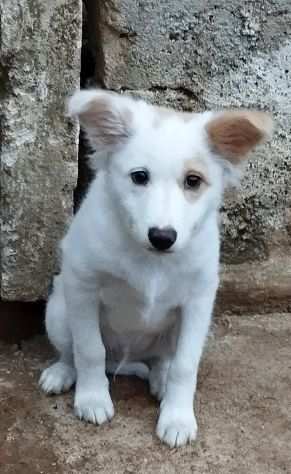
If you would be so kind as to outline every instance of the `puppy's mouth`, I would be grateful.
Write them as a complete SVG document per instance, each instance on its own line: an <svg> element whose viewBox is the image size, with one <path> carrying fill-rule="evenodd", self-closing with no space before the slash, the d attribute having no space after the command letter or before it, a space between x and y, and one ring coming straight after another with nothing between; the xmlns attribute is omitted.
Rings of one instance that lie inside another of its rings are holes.
<svg viewBox="0 0 291 474"><path fill-rule="evenodd" d="M147 250L153 253L158 255L162 255L173 254L174 252L175 251L171 249L163 250L159 250L151 246L149 246L148 245Z"/></svg>

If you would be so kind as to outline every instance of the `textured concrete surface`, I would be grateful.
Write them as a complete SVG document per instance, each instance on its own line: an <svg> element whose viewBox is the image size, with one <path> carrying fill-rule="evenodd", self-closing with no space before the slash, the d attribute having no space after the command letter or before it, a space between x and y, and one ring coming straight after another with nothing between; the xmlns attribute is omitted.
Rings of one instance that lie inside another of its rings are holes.
<svg viewBox="0 0 291 474"><path fill-rule="evenodd" d="M228 193L222 211L223 253L225 290L221 297L229 309L246 308L257 311L290 308L290 295L287 290L291 283L288 259L291 243L291 179L290 139L291 103L290 95L291 27L291 8L289 0L244 1L186 0L106 0L99 2L84 0L86 7L81 83L91 84L92 75L107 88L143 97L153 102L193 111L237 107L268 109L274 114L276 125L274 139L252 155L240 192ZM32 301L45 297L52 274L56 268L56 248L73 210L73 193L77 180L78 129L64 118L64 97L78 86L80 73L81 25L81 0L17 0L3 1L1 7L0 84L1 120L1 192L0 229L1 245L0 298L13 301ZM83 192L86 175L81 163L79 169L79 185L75 196L76 206Z"/></svg>
<svg viewBox="0 0 291 474"><path fill-rule="evenodd" d="M240 107L266 109L275 115L275 134L272 141L259 149L251 158L240 192L229 192L222 210L223 244L223 262L229 264L227 280L236 279L238 271L233 266L255 263L262 274L265 262L283 261L285 256L290 254L291 190L291 136L289 132L291 116L290 83L291 69L291 6L289 0L279 0L256 2L238 0L218 2L214 0L202 1L196 0L168 1L106 0L101 11L101 27L104 62L104 83L106 87L146 98L151 101L188 110L201 110ZM269 286L281 273L270 274ZM234 290L239 284L240 280L236 280Z"/></svg>
<svg viewBox="0 0 291 474"><path fill-rule="evenodd" d="M79 421L72 415L72 393L56 397L47 397L39 392L37 385L40 370L48 364L51 352L44 338L39 337L23 344L21 351L14 346L0 345L0 398L1 412L0 435L0 474L37 474L64 473L68 474L105 473L178 473L221 474L278 474L290 472L291 460L291 418L290 401L291 379L291 314L273 314L268 316L221 317L216 321L215 337L211 337L200 369L196 409L199 425L199 438L195 444L178 450L171 450L160 444L154 435L154 429L157 416L157 404L149 395L146 384L134 378L130 379L119 377L110 385L117 413L112 422L99 428Z"/></svg>
<svg viewBox="0 0 291 474"><path fill-rule="evenodd" d="M221 269L221 275L220 288L217 296L216 307L218 312L224 311L236 314L247 312L255 313L259 310L262 313L272 313L273 310L291 312L291 257L283 254L279 255L273 255L268 260L261 262L248 262L238 265L223 265Z"/></svg>
<svg viewBox="0 0 291 474"><path fill-rule="evenodd" d="M78 131L76 126L68 122L64 115L64 102L67 95L78 87L80 74L81 20L81 0L23 0L5 1L1 5L0 89L1 109L1 217L0 225L1 247L1 298L8 300L33 301L46 295L48 284L56 262L56 246L72 213L73 203L73 191L77 178L77 151Z"/></svg>

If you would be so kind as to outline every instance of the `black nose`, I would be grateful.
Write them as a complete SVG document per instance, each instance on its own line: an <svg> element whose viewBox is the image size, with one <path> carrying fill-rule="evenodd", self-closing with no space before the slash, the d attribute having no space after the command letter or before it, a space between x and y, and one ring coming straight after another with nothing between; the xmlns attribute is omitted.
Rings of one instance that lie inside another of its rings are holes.
<svg viewBox="0 0 291 474"><path fill-rule="evenodd" d="M149 229L148 236L149 240L154 248L160 251L164 251L167 250L173 245L177 238L177 233L174 229L170 228L165 228L161 229L156 227L153 227Z"/></svg>

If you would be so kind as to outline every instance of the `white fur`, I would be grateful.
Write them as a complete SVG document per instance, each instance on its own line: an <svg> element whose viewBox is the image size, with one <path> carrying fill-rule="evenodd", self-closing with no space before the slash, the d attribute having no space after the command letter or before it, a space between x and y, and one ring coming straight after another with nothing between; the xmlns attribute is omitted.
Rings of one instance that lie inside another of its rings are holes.
<svg viewBox="0 0 291 474"><path fill-rule="evenodd" d="M194 114L190 121L184 121L179 114L168 115L156 126L157 109L143 102L99 91L82 91L74 95L69 104L69 114L77 116L85 111L89 104L101 96L107 100L113 114L122 114L125 107L131 111L128 142L113 151L94 143L94 133L90 135L92 146L96 148L95 160L102 157L100 169L62 244L62 272L54 281L54 289L47 306L46 323L50 339L60 353L60 361L43 372L40 383L44 391L58 393L69 388L76 381L75 410L80 418L99 424L111 419L114 412L105 371L106 359L108 372L136 374L149 379L152 393L162 400L156 435L170 446L179 446L195 439L197 428L193 407L199 362L209 327L218 281L219 244L218 215L226 180L225 165L210 152L205 126L212 117L212 113ZM190 159L196 160L198 168L202 167L209 184L197 199L187 199L183 186L184 167ZM162 227L171 226L178 232L172 253L160 254L149 250L148 229L153 226ZM145 167L151 171L151 182L145 187L134 185L129 176L130 170ZM228 164L228 173L234 168Z"/></svg>

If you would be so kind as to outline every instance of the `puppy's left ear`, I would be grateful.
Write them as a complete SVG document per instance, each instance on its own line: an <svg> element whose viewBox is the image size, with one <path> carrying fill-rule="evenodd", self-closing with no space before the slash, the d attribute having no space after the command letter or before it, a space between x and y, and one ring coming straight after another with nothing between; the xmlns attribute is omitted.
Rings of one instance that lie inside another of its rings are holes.
<svg viewBox="0 0 291 474"><path fill-rule="evenodd" d="M232 168L233 172L246 158L249 152L255 147L267 139L272 135L273 125L273 121L270 115L264 112L250 111L234 111L232 112L224 112L215 114L213 118L207 123L206 128L209 143L210 147L214 153L223 159L229 172Z"/></svg>

